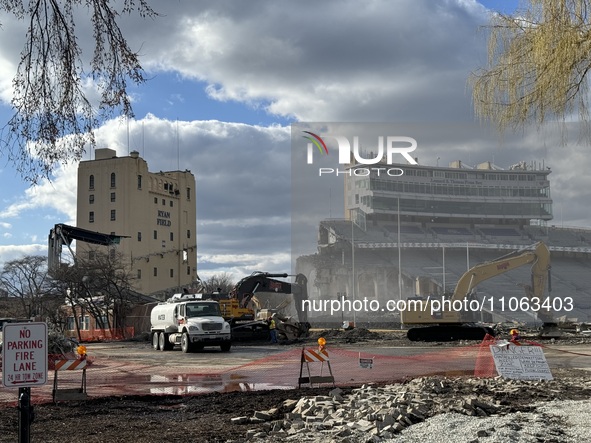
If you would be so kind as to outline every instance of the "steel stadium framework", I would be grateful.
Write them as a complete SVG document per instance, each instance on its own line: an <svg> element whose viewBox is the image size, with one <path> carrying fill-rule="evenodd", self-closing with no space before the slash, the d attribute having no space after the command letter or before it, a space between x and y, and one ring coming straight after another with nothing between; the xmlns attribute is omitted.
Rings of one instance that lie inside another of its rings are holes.
<svg viewBox="0 0 591 443"><path fill-rule="evenodd" d="M558 228L548 223L553 219L549 177L551 170L542 163L518 163L504 170L488 161L471 168L457 160L446 167L415 165L391 165L404 171L404 175L368 174L355 165L349 167L349 173L344 175L345 201L345 219L323 219L318 226L318 250L316 254L298 257L295 270L308 276L310 300L377 300L382 308L389 301L403 300L416 296L437 296L452 292L458 280L471 266L496 259L510 252L528 248L542 240L551 252L551 270L546 295L553 303L552 310L557 318L582 322L591 321L591 289L587 283L591 267L591 229ZM529 267L524 267L496 277L479 284L474 295L478 300L503 297L506 306L479 310L480 320L492 322L537 323L536 314L516 305L525 295L524 289L530 282ZM400 320L395 309L368 310L363 308L355 312L327 312L325 308L311 313L311 317L332 322L355 318L357 324L395 323ZM563 302L572 299L572 305Z"/></svg>

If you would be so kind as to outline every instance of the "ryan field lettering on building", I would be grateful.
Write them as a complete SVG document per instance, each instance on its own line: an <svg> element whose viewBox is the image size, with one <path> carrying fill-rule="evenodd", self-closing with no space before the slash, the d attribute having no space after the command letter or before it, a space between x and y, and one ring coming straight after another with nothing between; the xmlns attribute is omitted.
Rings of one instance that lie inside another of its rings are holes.
<svg viewBox="0 0 591 443"><path fill-rule="evenodd" d="M167 227L171 226L170 216L170 212L168 211L158 210L157 225L162 226L167 226Z"/></svg>

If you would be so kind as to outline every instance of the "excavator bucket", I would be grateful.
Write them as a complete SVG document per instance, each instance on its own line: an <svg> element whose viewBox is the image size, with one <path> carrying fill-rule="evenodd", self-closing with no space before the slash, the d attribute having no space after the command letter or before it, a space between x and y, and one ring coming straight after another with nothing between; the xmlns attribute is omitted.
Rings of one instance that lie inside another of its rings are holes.
<svg viewBox="0 0 591 443"><path fill-rule="evenodd" d="M278 334L281 339L290 341L295 340L302 338L308 337L310 328L310 324L306 322L301 323L294 320L290 317L281 317L275 316L276 323Z"/></svg>

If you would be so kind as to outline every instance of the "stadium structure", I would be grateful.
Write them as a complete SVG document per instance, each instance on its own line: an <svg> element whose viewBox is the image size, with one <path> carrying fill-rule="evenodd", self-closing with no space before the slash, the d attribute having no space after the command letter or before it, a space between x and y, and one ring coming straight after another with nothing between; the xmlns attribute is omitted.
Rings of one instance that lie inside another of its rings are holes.
<svg viewBox="0 0 591 443"><path fill-rule="evenodd" d="M345 219L323 219L319 224L317 253L297 258L296 270L308 276L311 300L378 300L382 305L389 300L405 300L409 297L432 296L453 293L456 283L466 271L477 264L491 261L510 253L529 248L541 240L549 247L551 258L551 270L544 296L555 300L553 312L558 321L587 322L591 320L591 289L588 283L591 270L591 229L558 227L551 224L553 218L549 176L552 170L543 163L519 163L503 169L488 161L473 167L456 160L447 167L402 164L384 165L379 174L353 164L344 175ZM480 283L472 296L480 300L492 297L519 300L526 295L524 287L531 283L531 266L523 266L510 272L502 273ZM478 312L482 321L538 324L537 316L532 312L506 306L502 311L499 306L489 309L485 308ZM355 320L358 325L400 321L396 312L370 312L362 311L336 314L347 320ZM311 318L340 321L340 317L330 319L326 311L309 313ZM561 302L572 297L573 306ZM387 173L391 169L399 173Z"/></svg>

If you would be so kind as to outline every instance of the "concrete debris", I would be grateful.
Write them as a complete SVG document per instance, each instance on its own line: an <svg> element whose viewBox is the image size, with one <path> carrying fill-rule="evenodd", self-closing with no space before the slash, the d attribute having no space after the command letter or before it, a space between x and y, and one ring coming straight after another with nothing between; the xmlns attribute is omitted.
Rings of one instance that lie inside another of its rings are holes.
<svg viewBox="0 0 591 443"><path fill-rule="evenodd" d="M299 401L285 401L280 410L258 411L248 419L251 424L266 420L270 425L247 434L247 441L258 442L266 440L273 436L294 442L331 442L336 443L359 442L384 442L407 428L434 416L450 412L475 417L487 417L493 415L503 415L515 412L515 405L507 399L518 399L522 396L525 410L532 405L531 401L560 399L560 393L569 388L569 380L535 381L509 380L498 377L489 379L470 377L447 378L447 377L419 377L406 383L383 386L364 386L346 391L339 388L332 389L327 396L302 397ZM477 433L476 437L485 437L494 432L490 430ZM231 423L244 423L244 417L235 417Z"/></svg>

